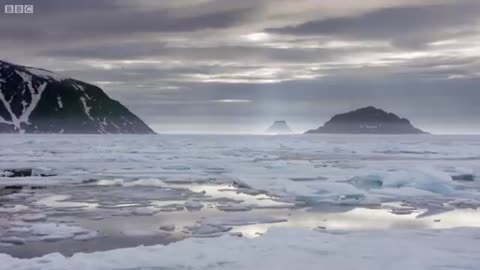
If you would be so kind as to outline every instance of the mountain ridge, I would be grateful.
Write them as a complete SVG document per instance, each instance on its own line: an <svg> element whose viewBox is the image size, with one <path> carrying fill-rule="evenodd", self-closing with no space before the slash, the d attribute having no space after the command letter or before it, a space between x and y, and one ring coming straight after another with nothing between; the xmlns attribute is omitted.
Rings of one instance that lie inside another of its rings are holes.
<svg viewBox="0 0 480 270"><path fill-rule="evenodd" d="M155 132L139 118L119 102L110 98L102 89L96 86L76 79L64 77L45 69L18 65L0 60L0 133L86 133L90 134L117 133L151 134Z"/></svg>

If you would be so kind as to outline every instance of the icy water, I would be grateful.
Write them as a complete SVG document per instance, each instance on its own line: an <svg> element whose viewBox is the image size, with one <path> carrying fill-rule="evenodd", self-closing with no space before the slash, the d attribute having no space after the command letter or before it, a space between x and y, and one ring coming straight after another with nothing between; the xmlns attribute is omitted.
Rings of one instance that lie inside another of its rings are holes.
<svg viewBox="0 0 480 270"><path fill-rule="evenodd" d="M23 258L35 257L54 252L69 256L79 252L91 252L143 245L167 244L190 238L210 238L226 235L244 238L260 238L275 228L339 232L389 230L446 230L469 227L473 229L480 227L480 145L480 136L444 136L422 135L409 136L315 135L273 136L101 135L1 135L0 144L0 252Z"/></svg>

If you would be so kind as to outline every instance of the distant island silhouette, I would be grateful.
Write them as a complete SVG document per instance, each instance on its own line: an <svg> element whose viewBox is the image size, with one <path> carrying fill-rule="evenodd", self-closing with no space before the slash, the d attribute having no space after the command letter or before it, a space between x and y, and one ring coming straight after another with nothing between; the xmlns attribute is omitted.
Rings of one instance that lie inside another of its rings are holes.
<svg viewBox="0 0 480 270"><path fill-rule="evenodd" d="M394 114L372 106L369 106L345 113L335 115L321 127L305 132L307 134L428 134L428 133L417 128L412 125L409 120L405 118L401 118Z"/></svg>
<svg viewBox="0 0 480 270"><path fill-rule="evenodd" d="M276 120L278 121L274 121L274 123L265 131L266 133L275 134L290 134L294 132L290 129L290 128L285 120Z"/></svg>

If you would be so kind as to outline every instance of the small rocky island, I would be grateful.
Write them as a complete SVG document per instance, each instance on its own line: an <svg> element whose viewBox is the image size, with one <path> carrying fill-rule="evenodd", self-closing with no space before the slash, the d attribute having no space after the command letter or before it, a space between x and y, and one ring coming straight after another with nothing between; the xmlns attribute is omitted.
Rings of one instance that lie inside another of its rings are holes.
<svg viewBox="0 0 480 270"><path fill-rule="evenodd" d="M374 107L370 106L341 114L338 114L334 116L322 126L316 129L307 131L306 134L368 134L425 134L427 133L413 126L408 119L401 118L396 115Z"/></svg>
<svg viewBox="0 0 480 270"><path fill-rule="evenodd" d="M94 134L109 133L124 133L147 134L155 132L119 102L112 99L101 89L95 86L75 79L62 77L55 73L43 69L17 65L6 62L0 60L0 133L90 133Z"/></svg>
<svg viewBox="0 0 480 270"><path fill-rule="evenodd" d="M274 123L264 132L271 134L289 134L293 133L292 131L285 120L276 120L278 121L274 121Z"/></svg>

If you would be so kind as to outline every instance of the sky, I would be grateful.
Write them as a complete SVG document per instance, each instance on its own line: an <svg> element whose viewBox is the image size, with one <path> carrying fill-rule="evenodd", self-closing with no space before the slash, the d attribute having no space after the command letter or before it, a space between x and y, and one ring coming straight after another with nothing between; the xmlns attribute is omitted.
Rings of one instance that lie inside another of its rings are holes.
<svg viewBox="0 0 480 270"><path fill-rule="evenodd" d="M286 120L294 131L300 132L320 126L334 114L372 105L408 118L415 126L434 133L480 133L480 0L335 0L46 0L0 0L0 6L7 4L34 4L34 14L16 15L0 13L0 59L19 64L44 68L98 85L113 98L118 100L160 133L261 133L275 120Z"/></svg>

